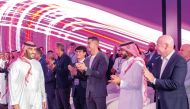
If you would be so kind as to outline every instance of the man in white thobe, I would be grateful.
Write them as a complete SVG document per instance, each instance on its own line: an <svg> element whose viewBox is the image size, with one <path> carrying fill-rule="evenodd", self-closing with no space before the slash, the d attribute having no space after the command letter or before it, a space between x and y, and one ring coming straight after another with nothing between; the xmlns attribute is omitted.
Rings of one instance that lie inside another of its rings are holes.
<svg viewBox="0 0 190 109"><path fill-rule="evenodd" d="M143 69L144 65L145 66L143 58L140 57L140 53L135 43L133 42L127 42L129 43L122 44L120 45L121 49L121 52L123 56L123 58L128 58L129 59L122 64L121 72L119 76L115 75L113 75L112 74L111 79L109 82L119 85L120 89L120 91L118 109L143 109L143 105L146 105L147 101L146 92L147 85L145 80L144 82Z"/></svg>
<svg viewBox="0 0 190 109"><path fill-rule="evenodd" d="M44 78L43 71L41 65L38 61L34 59L36 51L35 50L36 48L34 43L29 41L27 42L25 42L22 49L23 49L23 53L21 54L24 55L20 57L11 65L9 75L9 83L10 99L10 103L9 103L13 109L45 109L46 107L46 96L45 91Z"/></svg>

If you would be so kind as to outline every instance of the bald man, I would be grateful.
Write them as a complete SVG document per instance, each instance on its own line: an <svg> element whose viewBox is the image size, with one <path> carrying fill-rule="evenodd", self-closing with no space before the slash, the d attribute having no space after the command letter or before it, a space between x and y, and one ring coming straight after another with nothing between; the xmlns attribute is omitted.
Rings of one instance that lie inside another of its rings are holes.
<svg viewBox="0 0 190 109"><path fill-rule="evenodd" d="M144 74L148 81L151 82L153 88L155 89L156 93L156 104L157 109L189 109L188 103L187 96L185 89L184 83L187 71L187 64L184 58L179 55L174 49L174 41L172 37L168 35L163 35L158 38L156 47L158 54L162 55L161 56L156 62L155 64L152 72L149 72L147 68L144 68Z"/></svg>
<svg viewBox="0 0 190 109"><path fill-rule="evenodd" d="M179 52L181 56L185 58L187 62L187 70L188 68L187 74L185 80L185 85L186 91L188 98L189 106L190 108L190 44L185 44L181 46L180 51L181 52Z"/></svg>

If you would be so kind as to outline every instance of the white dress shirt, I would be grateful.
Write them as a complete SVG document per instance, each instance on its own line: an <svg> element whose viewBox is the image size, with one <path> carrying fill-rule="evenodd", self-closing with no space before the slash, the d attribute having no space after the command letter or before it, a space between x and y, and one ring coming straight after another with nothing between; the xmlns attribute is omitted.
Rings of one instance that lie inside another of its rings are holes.
<svg viewBox="0 0 190 109"><path fill-rule="evenodd" d="M169 55L165 57L161 57L162 59L162 64L160 72L160 79L166 66L169 60L174 53L176 51L173 50Z"/></svg>
<svg viewBox="0 0 190 109"><path fill-rule="evenodd" d="M94 55L90 57L89 69L90 68L92 67L92 64L96 55Z"/></svg>
<svg viewBox="0 0 190 109"><path fill-rule="evenodd" d="M169 55L165 57L161 57L162 61L162 67L161 65L160 75L159 77L160 79L166 66L168 62L171 57L175 52L175 50L173 50ZM156 82L156 79L154 79L153 84L157 83Z"/></svg>

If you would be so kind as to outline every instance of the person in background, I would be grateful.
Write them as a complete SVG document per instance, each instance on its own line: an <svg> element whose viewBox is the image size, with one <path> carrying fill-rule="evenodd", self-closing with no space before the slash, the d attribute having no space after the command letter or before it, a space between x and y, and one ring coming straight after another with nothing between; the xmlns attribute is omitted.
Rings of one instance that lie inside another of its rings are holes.
<svg viewBox="0 0 190 109"><path fill-rule="evenodd" d="M46 56L44 52L46 52L44 50L44 46L43 48L42 46L38 48L41 50L42 56L41 55L42 59L42 60L46 60Z"/></svg>
<svg viewBox="0 0 190 109"><path fill-rule="evenodd" d="M48 70L45 76L45 87L47 95L48 109L57 109L56 107L56 103L55 90L56 86L55 71L54 72L53 68L55 65L55 55L52 53L48 53L46 56L46 61Z"/></svg>
<svg viewBox="0 0 190 109"><path fill-rule="evenodd" d="M48 49L47 54L50 53L55 53L51 50L49 50Z"/></svg>
<svg viewBox="0 0 190 109"><path fill-rule="evenodd" d="M187 96L185 89L184 83L187 72L187 64L186 60L177 53L174 49L174 41L171 35L163 35L158 38L156 47L158 54L162 55L161 56L155 63L155 65L153 67L153 71L151 72L146 68L144 68L144 75L149 82L150 82L152 86L156 91L156 99L157 109L189 109L188 101Z"/></svg>
<svg viewBox="0 0 190 109"><path fill-rule="evenodd" d="M45 78L46 77L45 74L46 75L48 70L46 62L46 59L44 59L42 50L40 48L36 48L36 56L35 54L36 61L37 59L40 63L42 67L44 73Z"/></svg>
<svg viewBox="0 0 190 109"><path fill-rule="evenodd" d="M182 45L179 52L182 57L184 57L187 62L187 74L185 80L185 84L184 82L186 90L186 91L188 98L189 108L190 106L190 44L186 44Z"/></svg>
<svg viewBox="0 0 190 109"><path fill-rule="evenodd" d="M12 52L11 50L10 59L11 57L11 62L13 62L17 59L19 55L18 56L17 50L13 50Z"/></svg>
<svg viewBox="0 0 190 109"><path fill-rule="evenodd" d="M76 69L75 65L74 66L70 65L68 67L73 78L73 82L72 91L73 100L75 108L76 109L87 109L86 100L86 89L87 81L87 77L84 72L83 74L81 71L80 71ZM78 46L75 50L77 58L77 63L75 64L80 63L83 63L87 54L87 50L86 47L82 46Z"/></svg>
<svg viewBox="0 0 190 109"><path fill-rule="evenodd" d="M123 63L127 60L127 57L123 57L121 53L121 49L119 46L118 51L118 56L120 57L116 58L116 59L113 66L111 70L111 74L115 74L119 75L121 72L121 67Z"/></svg>
<svg viewBox="0 0 190 109"><path fill-rule="evenodd" d="M76 61L77 61L75 52L76 44L74 43L70 43L69 48L68 46L67 53L68 55L71 59L72 63L76 63Z"/></svg>
<svg viewBox="0 0 190 109"><path fill-rule="evenodd" d="M144 55L145 59L144 59L146 63L147 68L151 71L152 71L152 69L154 65L154 64L156 61L160 56L157 52L155 47L156 47L155 43L151 42L150 42L148 46L149 47L148 50Z"/></svg>
<svg viewBox="0 0 190 109"><path fill-rule="evenodd" d="M5 53L0 53L0 105L6 105L7 103L7 76L8 72L7 67L8 69L7 63L6 56L5 58Z"/></svg>
<svg viewBox="0 0 190 109"><path fill-rule="evenodd" d="M68 65L70 65L72 63L70 58L64 51L64 45L62 43L58 43L57 42L55 51L58 57L58 60L57 58L56 63L54 67L53 67L56 74L56 98L58 109L71 109L70 102L70 98L71 84L70 73L68 69Z"/></svg>
<svg viewBox="0 0 190 109"><path fill-rule="evenodd" d="M112 55L110 50L106 50L106 54L109 60L108 69L106 74L107 80L107 81L110 80L111 72L111 70L114 64L113 55Z"/></svg>

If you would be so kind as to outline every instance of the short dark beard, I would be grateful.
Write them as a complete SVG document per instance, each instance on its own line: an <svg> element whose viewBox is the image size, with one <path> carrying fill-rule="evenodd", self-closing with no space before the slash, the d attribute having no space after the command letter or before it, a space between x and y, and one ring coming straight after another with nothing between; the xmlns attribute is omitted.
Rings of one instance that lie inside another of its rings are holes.
<svg viewBox="0 0 190 109"><path fill-rule="evenodd" d="M27 49L24 55L24 57L25 57L30 60L34 58L32 58L30 57L28 51L27 53Z"/></svg>
<svg viewBox="0 0 190 109"><path fill-rule="evenodd" d="M126 55L122 55L122 59L127 59L129 57Z"/></svg>

